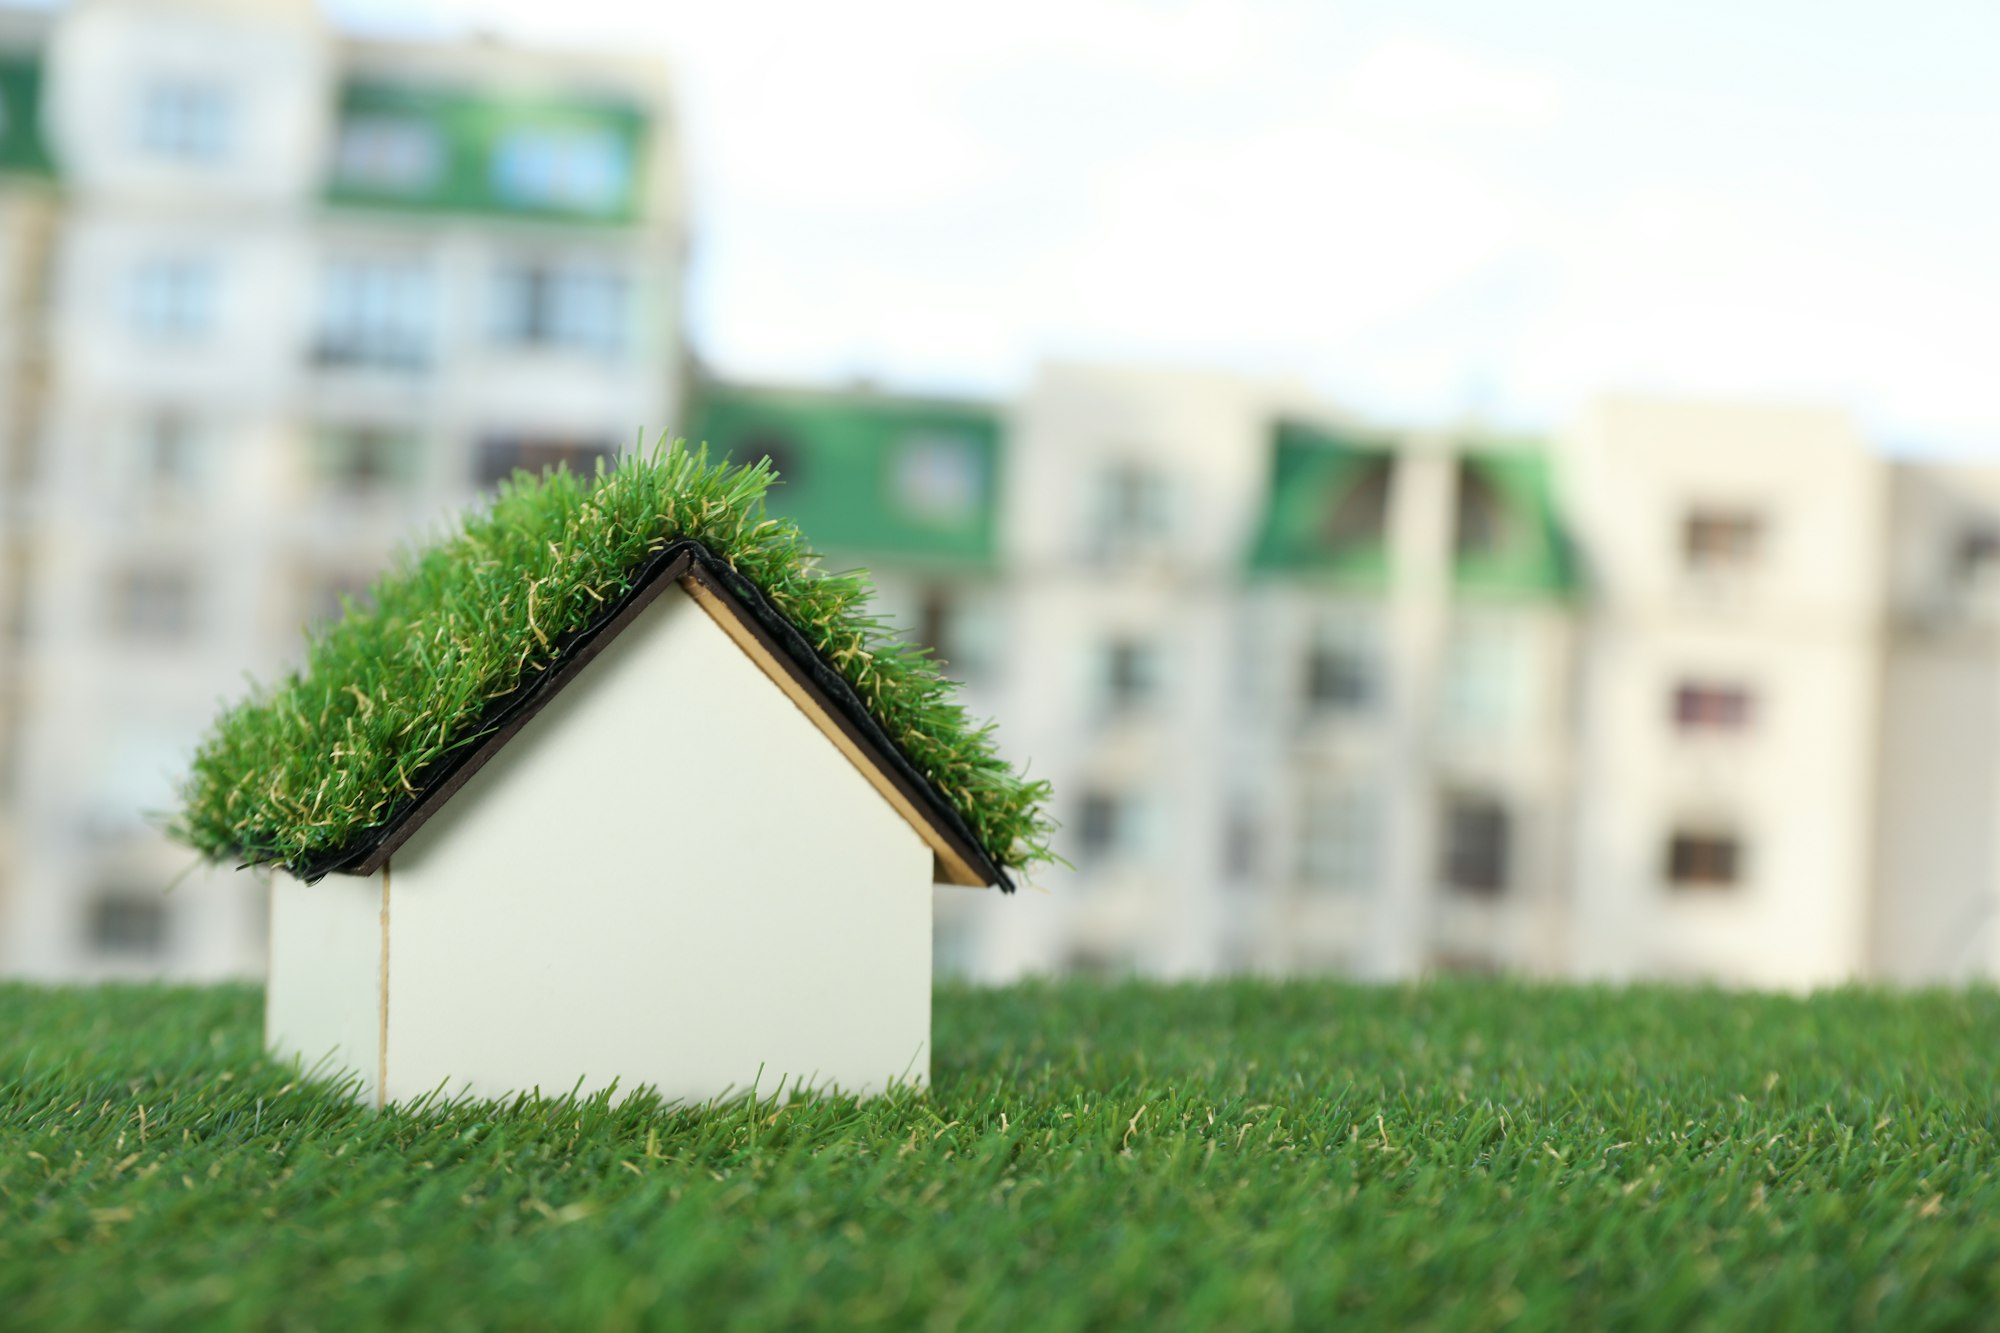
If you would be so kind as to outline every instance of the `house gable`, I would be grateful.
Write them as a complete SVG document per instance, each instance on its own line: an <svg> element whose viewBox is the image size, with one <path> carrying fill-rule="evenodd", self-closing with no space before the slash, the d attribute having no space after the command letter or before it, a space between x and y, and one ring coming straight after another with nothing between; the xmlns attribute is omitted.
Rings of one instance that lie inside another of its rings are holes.
<svg viewBox="0 0 2000 1333"><path fill-rule="evenodd" d="M440 1085L485 1094L537 1086L550 1093L600 1089L614 1072L675 1097L749 1085L757 1077L831 1081L856 1092L927 1070L931 850L861 771L679 584L670 584L582 673L399 849L384 868L387 959L383 1096L397 1102Z"/></svg>

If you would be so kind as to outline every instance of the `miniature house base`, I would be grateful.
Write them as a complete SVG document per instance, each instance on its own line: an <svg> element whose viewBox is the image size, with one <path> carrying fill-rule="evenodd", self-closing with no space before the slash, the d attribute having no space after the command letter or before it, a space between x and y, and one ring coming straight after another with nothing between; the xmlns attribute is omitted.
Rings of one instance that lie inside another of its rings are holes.
<svg viewBox="0 0 2000 1333"><path fill-rule="evenodd" d="M785 1084L872 1094L895 1082L926 1083L929 1065L933 848L798 700L781 690L697 587L673 582L371 875L273 881L267 1044L315 1073L356 1077L360 1095L377 1106L437 1093L486 1097L650 1088L695 1103Z"/></svg>

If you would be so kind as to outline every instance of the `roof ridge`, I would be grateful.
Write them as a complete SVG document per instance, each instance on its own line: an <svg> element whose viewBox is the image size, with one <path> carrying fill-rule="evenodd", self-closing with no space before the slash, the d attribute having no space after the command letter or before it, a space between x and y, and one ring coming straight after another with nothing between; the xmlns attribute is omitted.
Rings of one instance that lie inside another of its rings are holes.
<svg viewBox="0 0 2000 1333"><path fill-rule="evenodd" d="M448 756L428 765L411 798L351 842L311 857L292 869L307 884L334 873L371 875L601 652L669 585L692 573L730 599L784 654L776 658L836 712L838 720L905 796L972 872L1009 893L1014 881L985 848L958 811L927 778L849 684L757 586L699 540L683 537L668 541L635 569L630 586L584 625L564 636L553 657L534 677L491 705Z"/></svg>

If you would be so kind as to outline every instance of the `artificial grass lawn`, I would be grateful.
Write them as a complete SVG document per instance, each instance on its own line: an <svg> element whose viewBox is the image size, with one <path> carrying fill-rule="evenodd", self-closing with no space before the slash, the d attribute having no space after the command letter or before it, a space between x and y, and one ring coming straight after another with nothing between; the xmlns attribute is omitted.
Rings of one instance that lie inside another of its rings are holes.
<svg viewBox="0 0 2000 1333"><path fill-rule="evenodd" d="M593 623L631 584L648 557L681 538L699 541L757 587L855 691L873 717L967 824L998 865L1020 868L1048 859L1047 783L1027 779L999 755L990 725L973 723L925 648L911 644L870 609L873 587L863 571L826 571L793 523L766 517L764 496L777 477L767 459L736 468L679 443L621 457L613 468L583 480L562 469L537 477L521 471L430 546L403 552L362 603L345 602L338 622L309 631L306 664L223 712L195 756L167 829L177 839L213 860L280 864L310 879L319 860L352 847L414 800L438 760L492 731L491 713L554 663L567 637Z"/></svg>
<svg viewBox="0 0 2000 1333"><path fill-rule="evenodd" d="M2000 1162L1994 1069L2000 994L1835 992L1808 999L1455 983L1401 989L1247 983L1173 988L1068 984L938 994L934 1090L857 1105L841 1099L671 1112L648 1101L459 1106L371 1115L259 1057L259 993L249 990L0 991L0 1325L25 1328L124 1327L850 1327L1367 1326L1935 1328L2000 1325Z"/></svg>

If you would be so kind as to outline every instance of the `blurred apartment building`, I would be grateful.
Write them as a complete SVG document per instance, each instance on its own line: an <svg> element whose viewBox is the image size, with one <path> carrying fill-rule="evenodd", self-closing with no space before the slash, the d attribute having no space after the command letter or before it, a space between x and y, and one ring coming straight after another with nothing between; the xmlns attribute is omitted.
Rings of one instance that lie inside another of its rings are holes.
<svg viewBox="0 0 2000 1333"><path fill-rule="evenodd" d="M138 813L163 808L194 739L247 669L267 679L298 654L298 626L365 586L396 544L519 466L588 465L679 414L679 290L684 233L666 76L644 60L531 55L487 44L399 45L352 40L326 28L310 4L258 0L80 0L51 15L0 15L0 724L0 973L44 976L218 975L262 968L262 892L255 876L195 870Z"/></svg>
<svg viewBox="0 0 2000 1333"><path fill-rule="evenodd" d="M720 385L704 387L693 433L741 457L772 456L787 479L773 497L835 560L874 570L892 612L938 650L1013 756L1056 784L1064 869L1015 899L940 889L939 965L990 979L1065 967L1191 975L1240 970L1399 977L1446 969L1797 987L1861 978L1930 983L2000 975L2000 468L1886 461L1829 411L1608 400L1550 444L1367 429L1288 387L1185 372L1053 365L1009 404Z"/></svg>
<svg viewBox="0 0 2000 1333"><path fill-rule="evenodd" d="M1181 371L1054 364L1006 403L707 383L683 402L678 315L684 220L664 75L640 62L354 41L325 30L305 4L81 0L52 17L6 16L0 53L0 974L58 977L255 972L262 964L262 894L256 876L198 870L145 825L219 701L297 654L297 628L366 583L397 543L515 468L590 461L670 423L743 459L770 454L786 478L774 499L834 561L871 567L893 616L938 650L1010 755L1056 784L1063 868L1014 898L939 889L939 968L990 979L1061 968L1179 973L1333 970L1383 979L1453 969L1794 986L1861 977L1920 983L2000 974L2000 469L1885 461L1834 414L1762 407L1609 401L1548 442L1384 429L1347 418L1298 387Z"/></svg>

